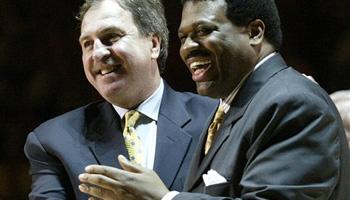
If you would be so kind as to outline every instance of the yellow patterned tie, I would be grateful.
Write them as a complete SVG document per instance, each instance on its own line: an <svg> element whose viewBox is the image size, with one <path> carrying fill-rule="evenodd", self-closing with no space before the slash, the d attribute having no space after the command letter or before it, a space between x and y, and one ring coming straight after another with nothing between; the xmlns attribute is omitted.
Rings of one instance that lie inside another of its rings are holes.
<svg viewBox="0 0 350 200"><path fill-rule="evenodd" d="M123 135L127 151L128 151L130 161L134 162L138 164L141 164L142 160L142 143L140 139L137 135L135 131L135 125L137 121L140 118L141 114L137 111L133 110L129 110L125 115L125 126L123 131Z"/></svg>
<svg viewBox="0 0 350 200"><path fill-rule="evenodd" d="M224 108L221 104L218 108L218 109L215 114L214 118L208 129L207 139L205 145L205 155L207 154L211 146L215 139L219 128L223 120L225 114L224 109Z"/></svg>

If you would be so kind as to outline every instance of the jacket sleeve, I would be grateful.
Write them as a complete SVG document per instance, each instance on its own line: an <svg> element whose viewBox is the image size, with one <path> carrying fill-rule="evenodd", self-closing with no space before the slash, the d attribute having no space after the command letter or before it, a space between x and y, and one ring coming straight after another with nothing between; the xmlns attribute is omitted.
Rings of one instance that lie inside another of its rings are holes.
<svg viewBox="0 0 350 200"><path fill-rule="evenodd" d="M32 178L31 193L30 191L29 198L31 200L63 200L68 199L69 194L73 193L72 188L69 181L63 166L59 160L54 156L48 153L37 137L34 132L33 132L28 135L24 148L24 152L30 163L30 170L29 172Z"/></svg>
<svg viewBox="0 0 350 200"><path fill-rule="evenodd" d="M308 200L315 199L336 199L334 192L340 177L340 165L341 143L344 139L339 117L330 102L322 98L309 94L299 94L299 95L279 97L272 102L250 107L246 112L253 114L253 109L256 114L250 117L252 125L248 128L243 129L248 137L248 141L249 146L244 154L247 160L239 183L240 195L233 195L233 193L219 195L182 192L177 195L173 200L200 200L224 200L228 199L241 200L273 200L277 199L281 200L298 199Z"/></svg>

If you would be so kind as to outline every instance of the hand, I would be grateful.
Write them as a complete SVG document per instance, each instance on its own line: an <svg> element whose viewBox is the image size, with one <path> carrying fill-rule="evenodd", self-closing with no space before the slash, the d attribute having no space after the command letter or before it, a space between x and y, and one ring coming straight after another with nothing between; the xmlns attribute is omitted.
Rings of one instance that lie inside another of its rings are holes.
<svg viewBox="0 0 350 200"><path fill-rule="evenodd" d="M165 194L170 192L154 171L129 162L124 156L120 155L119 154L118 159L122 169L99 165L90 165L85 168L86 173L79 175L79 179L83 183L79 185L80 192L81 191L92 196L89 200L99 199L108 200L160 200Z"/></svg>

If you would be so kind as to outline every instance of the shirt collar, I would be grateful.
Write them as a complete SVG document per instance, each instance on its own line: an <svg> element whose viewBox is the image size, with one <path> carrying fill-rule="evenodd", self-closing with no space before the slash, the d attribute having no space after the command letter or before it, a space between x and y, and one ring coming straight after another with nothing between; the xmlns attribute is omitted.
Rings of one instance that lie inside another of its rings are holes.
<svg viewBox="0 0 350 200"><path fill-rule="evenodd" d="M270 58L276 54L278 53L276 52L271 53L269 54L260 61L258 62L254 68L254 72L255 71L265 62Z"/></svg>
<svg viewBox="0 0 350 200"><path fill-rule="evenodd" d="M260 66L270 58L276 54L276 52L274 52L269 54L256 64L253 70L254 71L249 72L244 76L236 87L226 98L222 99L220 99L220 106L222 106L224 110L225 113L227 113L230 108L230 106L233 100L240 89L247 78L252 72L257 70Z"/></svg>
<svg viewBox="0 0 350 200"><path fill-rule="evenodd" d="M155 92L138 106L136 110L155 121L157 121L161 102L164 90L164 84L162 78L158 87ZM115 105L113 105L114 108L120 117L120 118L124 118L123 117L128 110L128 109L123 108Z"/></svg>

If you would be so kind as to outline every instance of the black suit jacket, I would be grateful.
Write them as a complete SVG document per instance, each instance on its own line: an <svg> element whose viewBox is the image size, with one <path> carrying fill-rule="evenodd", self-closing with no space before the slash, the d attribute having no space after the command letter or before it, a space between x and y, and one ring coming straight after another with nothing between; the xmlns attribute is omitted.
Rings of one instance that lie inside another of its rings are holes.
<svg viewBox="0 0 350 200"><path fill-rule="evenodd" d="M79 181L77 176L82 173L87 165L94 164L101 164L120 168L117 158L118 154L128 155L123 139L120 119L111 104L101 101L80 108L48 121L41 125L29 134L25 146L25 153L29 160L31 165L30 173L32 177L32 190L29 195L29 199L87 199L87 196L78 190ZM160 108L157 124L157 136L154 169L169 189L182 190L185 177L196 144L202 131L203 125L219 102L190 93L177 93L165 84L165 88Z"/></svg>
<svg viewBox="0 0 350 200"><path fill-rule="evenodd" d="M341 120L334 105L326 93L317 85L286 65L281 56L277 54L268 60L249 76L233 102L218 133L218 137L206 156L203 156L203 149L205 141L205 133L201 138L193 160L188 178L184 189L192 193L183 192L176 196L175 200L217 199L276 200L317 200L333 199L344 200L350 199L350 173L349 152ZM202 177L209 169L213 169L226 178L227 183L205 186Z"/></svg>

